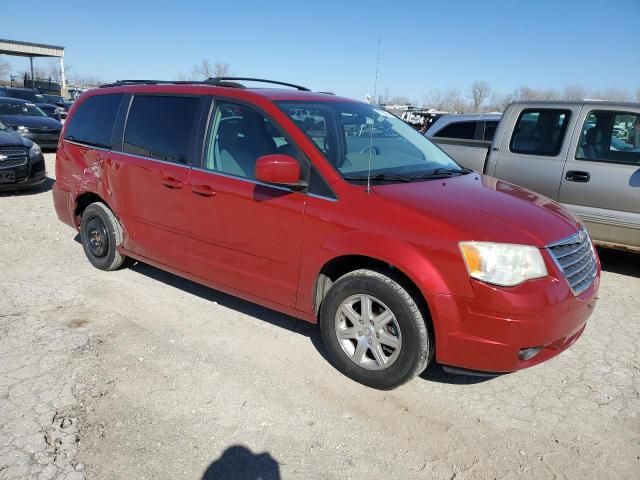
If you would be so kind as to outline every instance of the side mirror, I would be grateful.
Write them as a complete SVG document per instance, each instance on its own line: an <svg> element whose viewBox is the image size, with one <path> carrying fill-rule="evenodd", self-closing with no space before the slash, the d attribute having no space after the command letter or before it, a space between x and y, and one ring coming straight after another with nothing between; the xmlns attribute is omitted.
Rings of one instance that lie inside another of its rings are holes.
<svg viewBox="0 0 640 480"><path fill-rule="evenodd" d="M301 172L299 163L293 158L287 155L281 154L264 155L256 160L255 171L255 176L258 181L277 185L292 186L300 186Z"/></svg>

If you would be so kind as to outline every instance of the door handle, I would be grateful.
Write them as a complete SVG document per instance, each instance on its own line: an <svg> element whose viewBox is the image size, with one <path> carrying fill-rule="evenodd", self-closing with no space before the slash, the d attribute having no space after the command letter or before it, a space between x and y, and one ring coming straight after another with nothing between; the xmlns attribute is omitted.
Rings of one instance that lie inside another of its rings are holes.
<svg viewBox="0 0 640 480"><path fill-rule="evenodd" d="M579 171L567 171L565 177L566 180L574 182L587 183L590 179L590 174L589 172Z"/></svg>
<svg viewBox="0 0 640 480"><path fill-rule="evenodd" d="M182 188L183 184L184 183L172 177L166 177L162 179L161 183L166 187L170 189L178 189Z"/></svg>
<svg viewBox="0 0 640 480"><path fill-rule="evenodd" d="M210 186L206 185L197 185L199 186L194 186L192 187L192 191L193 193L201 196L208 197L214 196L217 194L216 193Z"/></svg>

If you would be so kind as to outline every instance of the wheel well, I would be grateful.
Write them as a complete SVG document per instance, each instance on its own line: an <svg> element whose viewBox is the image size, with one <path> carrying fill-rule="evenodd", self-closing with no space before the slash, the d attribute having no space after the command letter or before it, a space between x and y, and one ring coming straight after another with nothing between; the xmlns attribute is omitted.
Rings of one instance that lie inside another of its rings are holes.
<svg viewBox="0 0 640 480"><path fill-rule="evenodd" d="M108 206L108 205L100 196L96 194L91 192L87 192L78 196L76 199L76 207L74 211L74 215L76 224L80 225L80 220L85 209L91 204L95 202L101 202Z"/></svg>
<svg viewBox="0 0 640 480"><path fill-rule="evenodd" d="M403 272L391 264L371 257L356 255L348 255L335 258L324 265L316 280L314 295L314 312L318 315L324 298L334 282L344 275L352 271L360 269L371 269L387 275L401 285L412 297L420 309L426 324L430 340L430 358L435 354L435 331L429 307L422 293L415 283Z"/></svg>
<svg viewBox="0 0 640 480"><path fill-rule="evenodd" d="M314 308L317 315L319 311L323 300L333 283L342 276L352 271L360 269L371 269L385 274L392 278L399 283L413 296L415 301L421 303L421 307L426 309L424 313L430 316L426 301L423 296L420 290L408 276L394 266L386 262L371 257L356 255L348 255L335 258L325 264L319 274L315 284L314 301Z"/></svg>

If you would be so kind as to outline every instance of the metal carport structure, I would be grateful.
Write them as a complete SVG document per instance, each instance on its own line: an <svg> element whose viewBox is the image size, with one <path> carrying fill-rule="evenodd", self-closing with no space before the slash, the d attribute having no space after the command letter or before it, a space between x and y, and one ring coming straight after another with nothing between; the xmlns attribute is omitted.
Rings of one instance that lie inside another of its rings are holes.
<svg viewBox="0 0 640 480"><path fill-rule="evenodd" d="M0 54L25 57L30 58L31 76L32 80L34 79L33 70L33 57L48 57L59 58L60 63L61 81L62 91L66 90L66 83L64 69L64 47L37 43L0 39Z"/></svg>

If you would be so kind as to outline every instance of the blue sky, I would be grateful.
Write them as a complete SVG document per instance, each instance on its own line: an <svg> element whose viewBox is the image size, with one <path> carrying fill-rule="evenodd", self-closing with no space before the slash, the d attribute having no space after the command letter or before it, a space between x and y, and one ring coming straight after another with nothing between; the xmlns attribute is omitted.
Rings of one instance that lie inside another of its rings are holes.
<svg viewBox="0 0 640 480"><path fill-rule="evenodd" d="M52 11L51 1L30 0L27 4L20 2L3 2L0 37L66 46L65 60L75 73L95 76L108 81L123 78L175 78L179 72L187 72L202 59L229 63L234 74L284 80L358 99L373 91L378 37L381 41L378 93L388 87L391 93L420 100L429 90L456 87L464 91L475 80L486 80L496 90L506 94L525 84L534 88L559 88L572 83L595 89L614 87L635 91L640 85L640 0L550 0L366 1L240 1L184 0L180 2L156 0L92 2L64 1ZM26 69L29 60L2 56L18 70Z"/></svg>

